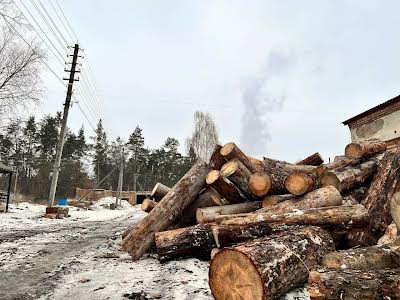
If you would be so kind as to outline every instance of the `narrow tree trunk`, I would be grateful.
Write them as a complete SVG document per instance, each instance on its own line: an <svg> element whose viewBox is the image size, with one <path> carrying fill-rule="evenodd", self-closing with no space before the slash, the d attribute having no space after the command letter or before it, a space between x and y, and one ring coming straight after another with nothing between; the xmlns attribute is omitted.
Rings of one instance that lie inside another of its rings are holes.
<svg viewBox="0 0 400 300"><path fill-rule="evenodd" d="M284 184L287 191L296 196L300 196L317 188L318 188L319 182L318 177L315 175L308 174L302 173L297 172L289 175L285 178L285 180Z"/></svg>
<svg viewBox="0 0 400 300"><path fill-rule="evenodd" d="M376 172L377 168L377 163L379 159L374 157L358 165L352 165L328 171L321 175L320 182L321 186L326 186L331 185L337 188L340 192L344 192L348 190L352 189L363 184L366 180Z"/></svg>
<svg viewBox="0 0 400 300"><path fill-rule="evenodd" d="M324 161L320 154L317 152L313 154L298 162L295 164L302 165L307 165L318 166L322 164L323 164Z"/></svg>
<svg viewBox="0 0 400 300"><path fill-rule="evenodd" d="M346 146L345 151L345 155L350 158L359 158L371 156L376 154L379 153L386 151L386 143L377 139L372 139L370 140L369 140L357 143L351 143Z"/></svg>
<svg viewBox="0 0 400 300"><path fill-rule="evenodd" d="M210 159L210 165L211 169L218 170L220 170L223 165L226 161L225 157L220 154L220 149L221 151L222 146L217 144L214 149L214 151Z"/></svg>
<svg viewBox="0 0 400 300"><path fill-rule="evenodd" d="M233 247L224 249L215 255L210 264L209 279L210 288L215 299L241 299L245 300L264 299L277 299L295 287L305 282L308 278L309 270L315 267L325 253L334 249L330 235L325 231L316 227L306 227L287 231L287 235L274 238L272 236L259 239Z"/></svg>
<svg viewBox="0 0 400 300"><path fill-rule="evenodd" d="M141 209L146 212L150 212L158 203L158 202L151 200L147 198L145 199L144 199L141 205Z"/></svg>
<svg viewBox="0 0 400 300"><path fill-rule="evenodd" d="M196 212L196 219L198 223L205 223L214 222L216 217L222 215L228 215L244 213L252 212L257 210L261 208L261 202L254 201L256 202L249 202L220 206L206 207L202 208L198 208Z"/></svg>
<svg viewBox="0 0 400 300"><path fill-rule="evenodd" d="M206 178L206 183L210 186L214 188L219 194L222 197L228 202L233 204L236 203L241 203L247 200L241 191L232 183L226 178L222 176L220 171L216 170L211 170Z"/></svg>
<svg viewBox="0 0 400 300"><path fill-rule="evenodd" d="M166 186L161 183L157 183L154 187L150 195L151 200L152 199L155 199L157 202L161 200L171 189L170 188Z"/></svg>
<svg viewBox="0 0 400 300"><path fill-rule="evenodd" d="M230 181L245 195L248 200L253 198L252 194L249 189L248 185L248 181L250 177L251 173L247 167L241 163L238 159L235 158L225 163L221 170L221 175L226 178Z"/></svg>
<svg viewBox="0 0 400 300"><path fill-rule="evenodd" d="M243 225L258 224L267 223L275 226L280 225L298 225L331 226L351 226L358 227L366 225L369 223L369 218L366 209L361 205L357 205L355 206L341 206L317 208L304 210L295 210L291 212L282 213L270 212L255 212L247 214L229 215L222 215L216 218L216 222L226 225L234 225L232 224Z"/></svg>
<svg viewBox="0 0 400 300"><path fill-rule="evenodd" d="M261 172L256 172L252 174L251 174L248 181L248 187L251 193L256 197L262 197L266 195L269 191L271 187L271 182L270 178L267 173Z"/></svg>
<svg viewBox="0 0 400 300"><path fill-rule="evenodd" d="M225 157L227 161L235 159L239 160L250 172L253 172L260 171L243 152L235 143L231 142L226 144L221 148L220 153L223 157Z"/></svg>
<svg viewBox="0 0 400 300"><path fill-rule="evenodd" d="M155 233L155 242L159 261L167 261L179 257L195 257L209 259L210 251L216 247L211 228L212 224L198 224L193 226Z"/></svg>
<svg viewBox="0 0 400 300"><path fill-rule="evenodd" d="M261 237L271 234L272 228L268 224L264 223L265 224L245 225L226 225L216 224L212 226L212 231L217 247L220 248Z"/></svg>
<svg viewBox="0 0 400 300"><path fill-rule="evenodd" d="M287 200L295 200L296 198L297 197L291 194L286 194L284 195L271 195L264 197L263 201L262 202L262 208L265 208L273 206L279 203L283 202Z"/></svg>
<svg viewBox="0 0 400 300"><path fill-rule="evenodd" d="M309 276L308 285L308 290L311 300L336 300L340 299L347 300L400 300L400 269L394 269L392 270L376 270L372 271L354 270L326 270L312 271Z"/></svg>
<svg viewBox="0 0 400 300"><path fill-rule="evenodd" d="M390 210L390 203L392 198L396 191L396 188L400 179L400 150L399 148L394 152L387 152L380 163L377 171L373 178L366 197L361 203L367 208L371 219L371 225L375 236L379 238L383 235L388 225L392 223L392 218Z"/></svg>
<svg viewBox="0 0 400 300"><path fill-rule="evenodd" d="M123 249L129 253L135 261L141 257L154 243L154 233L165 230L178 218L186 207L196 198L198 194L203 188L205 184L205 178L209 171L209 167L204 163L198 162L189 170L183 178L179 180L177 184L167 193L159 203L135 228L122 242Z"/></svg>

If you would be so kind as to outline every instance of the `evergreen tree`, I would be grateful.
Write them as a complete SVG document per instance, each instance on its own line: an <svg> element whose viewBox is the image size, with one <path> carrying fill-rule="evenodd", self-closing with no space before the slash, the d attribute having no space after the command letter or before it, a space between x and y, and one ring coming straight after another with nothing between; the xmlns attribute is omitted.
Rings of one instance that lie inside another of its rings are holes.
<svg viewBox="0 0 400 300"><path fill-rule="evenodd" d="M110 164L108 158L108 153L109 147L107 139L107 135L102 124L102 120L100 119L97 125L95 132L95 136L92 137L93 141L93 167L98 182L109 173L110 169ZM106 181L102 186L105 188L109 188L109 181Z"/></svg>

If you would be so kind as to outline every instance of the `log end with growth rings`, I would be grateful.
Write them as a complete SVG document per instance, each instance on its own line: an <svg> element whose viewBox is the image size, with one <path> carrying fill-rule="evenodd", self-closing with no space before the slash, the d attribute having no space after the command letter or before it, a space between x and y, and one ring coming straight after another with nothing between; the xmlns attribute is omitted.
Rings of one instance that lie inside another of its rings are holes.
<svg viewBox="0 0 400 300"><path fill-rule="evenodd" d="M361 158L363 154L363 150L360 144L356 143L349 143L345 148L345 156L351 158Z"/></svg>
<svg viewBox="0 0 400 300"><path fill-rule="evenodd" d="M220 153L223 156L228 156L234 149L236 145L234 144L236 143L231 142L226 144L221 148Z"/></svg>
<svg viewBox="0 0 400 300"><path fill-rule="evenodd" d="M239 166L238 161L237 159L233 159L224 164L221 170L221 175L226 178L235 173Z"/></svg>
<svg viewBox="0 0 400 300"><path fill-rule="evenodd" d="M249 179L248 184L250 190L255 196L260 197L266 196L271 187L271 180L269 176L265 173L259 172L258 172L251 174L251 175Z"/></svg>
<svg viewBox="0 0 400 300"><path fill-rule="evenodd" d="M210 185L211 184L215 182L220 176L220 171L216 170L211 170L213 171L210 171L206 177L206 183Z"/></svg>
<svg viewBox="0 0 400 300"><path fill-rule="evenodd" d="M285 188L292 194L296 196L300 196L303 195L307 192L311 191L313 186L313 179L309 175L302 173L295 173L286 177L284 184L285 184Z"/></svg>
<svg viewBox="0 0 400 300"><path fill-rule="evenodd" d="M265 299L262 279L257 269L251 260L244 254L238 251L230 249L225 249L214 255L211 262L209 272L209 284L213 295L216 300L223 299L239 299L246 300Z"/></svg>
<svg viewBox="0 0 400 300"><path fill-rule="evenodd" d="M341 182L333 172L327 171L322 175L320 179L320 183L321 187L332 186L336 188L340 193L341 189Z"/></svg>

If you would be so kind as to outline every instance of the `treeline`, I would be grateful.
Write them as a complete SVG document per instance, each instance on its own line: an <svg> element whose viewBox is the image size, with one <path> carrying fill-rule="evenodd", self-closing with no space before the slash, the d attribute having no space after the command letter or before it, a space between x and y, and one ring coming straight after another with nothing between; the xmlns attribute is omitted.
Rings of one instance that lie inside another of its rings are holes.
<svg viewBox="0 0 400 300"><path fill-rule="evenodd" d="M93 136L87 137L83 126L76 132L68 130L65 142L62 161L57 190L57 197L74 197L75 187L88 188L94 187L101 179L112 173L98 188L117 189L120 165L124 163L124 190L133 190L136 185L136 190L151 190L155 183L159 181L167 185L172 185L186 173L195 160L195 155L185 156L178 152L179 141L172 137L168 137L159 149L150 149L146 146L142 130L138 125L133 131L126 143L119 138L111 142L100 119ZM0 132L0 161L7 165L11 166L18 171L17 192L41 199L47 198L49 190L53 165L61 122L61 114L48 115L37 121L33 116L26 121L15 120L10 122ZM122 160L122 151L124 155Z"/></svg>

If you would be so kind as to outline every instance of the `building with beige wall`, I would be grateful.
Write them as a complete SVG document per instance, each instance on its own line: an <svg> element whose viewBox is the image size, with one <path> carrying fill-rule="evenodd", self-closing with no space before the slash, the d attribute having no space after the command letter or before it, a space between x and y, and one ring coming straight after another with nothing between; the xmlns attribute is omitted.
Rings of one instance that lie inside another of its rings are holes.
<svg viewBox="0 0 400 300"><path fill-rule="evenodd" d="M343 124L348 126L350 130L352 142L358 142L374 138L376 138L387 142L389 147L396 145L400 142L400 96L398 96L385 102L359 114L343 122Z"/></svg>

